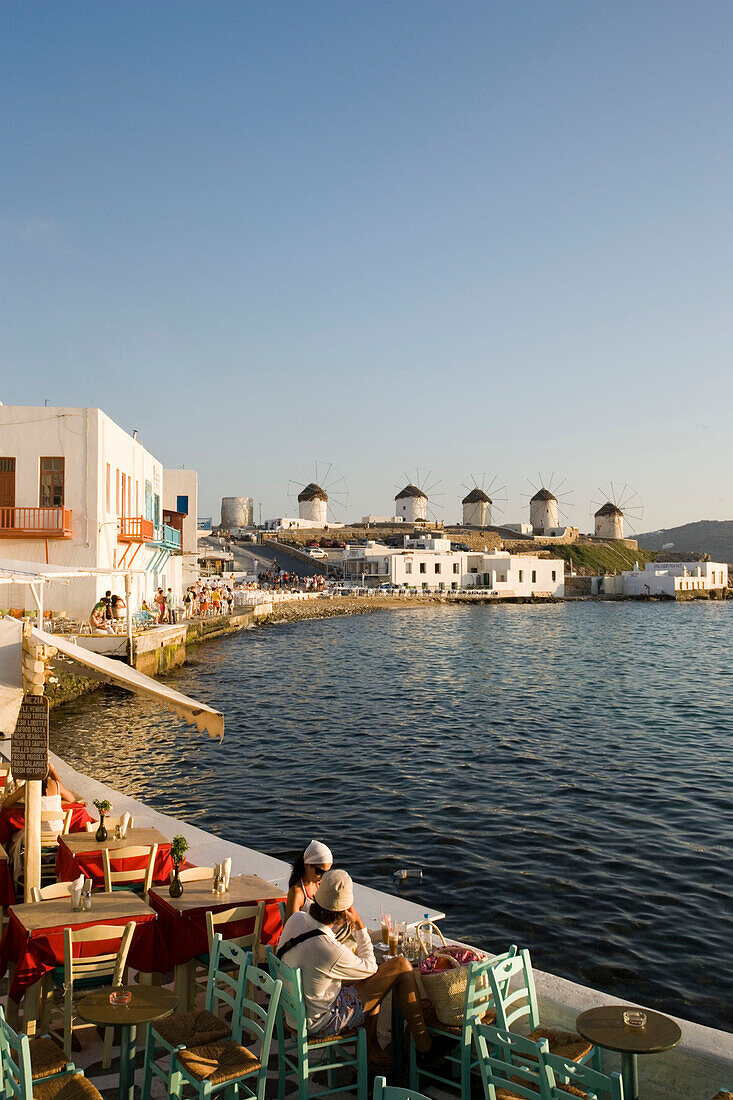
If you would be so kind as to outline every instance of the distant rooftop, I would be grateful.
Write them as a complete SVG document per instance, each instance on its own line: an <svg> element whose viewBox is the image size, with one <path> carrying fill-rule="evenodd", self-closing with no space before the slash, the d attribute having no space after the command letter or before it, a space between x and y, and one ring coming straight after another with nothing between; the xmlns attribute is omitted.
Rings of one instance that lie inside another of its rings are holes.
<svg viewBox="0 0 733 1100"><path fill-rule="evenodd" d="M307 485L299 494L297 498L298 502L309 501L319 499L324 501L328 501L327 493L317 484L313 482Z"/></svg>

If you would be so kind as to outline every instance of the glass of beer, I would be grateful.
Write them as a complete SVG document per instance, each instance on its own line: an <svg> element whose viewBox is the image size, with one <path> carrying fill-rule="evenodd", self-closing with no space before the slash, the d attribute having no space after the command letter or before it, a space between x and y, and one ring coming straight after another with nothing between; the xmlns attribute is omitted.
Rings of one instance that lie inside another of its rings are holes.
<svg viewBox="0 0 733 1100"><path fill-rule="evenodd" d="M387 946L389 943L389 937L391 925L392 923L390 915L382 913L381 918L381 937L383 945Z"/></svg>
<svg viewBox="0 0 733 1100"><path fill-rule="evenodd" d="M399 941L399 922L392 922L389 927L388 942L388 954L395 957L398 953Z"/></svg>

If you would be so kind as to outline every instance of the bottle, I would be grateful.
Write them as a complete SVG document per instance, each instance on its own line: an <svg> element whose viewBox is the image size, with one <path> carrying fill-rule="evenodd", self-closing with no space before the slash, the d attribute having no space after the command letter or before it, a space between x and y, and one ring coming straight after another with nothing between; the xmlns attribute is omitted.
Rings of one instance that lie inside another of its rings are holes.
<svg viewBox="0 0 733 1100"><path fill-rule="evenodd" d="M423 870L416 868L411 868L407 869L403 868L395 871L393 878L400 880L404 880L408 878L421 878L423 875Z"/></svg>

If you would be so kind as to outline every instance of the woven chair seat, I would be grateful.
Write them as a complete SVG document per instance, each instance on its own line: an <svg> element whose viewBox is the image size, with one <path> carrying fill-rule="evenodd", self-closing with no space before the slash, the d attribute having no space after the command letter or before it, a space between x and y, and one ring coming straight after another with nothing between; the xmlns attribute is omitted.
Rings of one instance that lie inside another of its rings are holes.
<svg viewBox="0 0 733 1100"><path fill-rule="evenodd" d="M710 1100L733 1100L733 1092L723 1089L722 1089Z"/></svg>
<svg viewBox="0 0 733 1100"><path fill-rule="evenodd" d="M225 1041L200 1046L179 1051L176 1055L177 1062L193 1078L198 1081L207 1081L212 1085L217 1085L257 1071L261 1068L261 1064L251 1051L231 1041Z"/></svg>
<svg viewBox="0 0 733 1100"><path fill-rule="evenodd" d="M180 1046L199 1047L227 1038L231 1032L231 1028L217 1016L206 1010L195 1010L183 1013L176 1013L153 1024L154 1030L165 1042L174 1047Z"/></svg>
<svg viewBox="0 0 733 1100"><path fill-rule="evenodd" d="M463 1030L463 1024L452 1025L441 1022L438 1018L433 1005L429 1003L423 1005L423 1012L426 1024L429 1030L440 1032L458 1037L462 1036ZM488 1009L480 1018L478 1022L485 1025L494 1026L496 1018L496 1012L492 1009Z"/></svg>
<svg viewBox="0 0 733 1100"><path fill-rule="evenodd" d="M67 1064L67 1060L63 1050L48 1036L29 1039L32 1073L32 1078L34 1082L64 1071Z"/></svg>
<svg viewBox="0 0 733 1100"><path fill-rule="evenodd" d="M102 1100L100 1092L86 1077L79 1074L73 1074L33 1083L33 1100Z"/></svg>
<svg viewBox="0 0 733 1100"><path fill-rule="evenodd" d="M550 1052L560 1057L576 1062L585 1057L593 1048L593 1044L575 1033L554 1028L538 1027L528 1035L529 1039L536 1043L545 1038L548 1042Z"/></svg>

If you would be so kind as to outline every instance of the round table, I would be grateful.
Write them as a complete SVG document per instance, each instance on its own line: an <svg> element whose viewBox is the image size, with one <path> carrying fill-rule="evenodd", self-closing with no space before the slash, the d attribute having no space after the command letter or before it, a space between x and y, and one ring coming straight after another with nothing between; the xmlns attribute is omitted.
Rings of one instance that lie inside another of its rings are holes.
<svg viewBox="0 0 733 1100"><path fill-rule="evenodd" d="M666 1052L676 1046L681 1041L681 1030L673 1020L659 1013L647 1010L645 1027L635 1027L624 1023L624 1012L637 1008L631 1005L608 1005L588 1010L577 1017L575 1026L578 1033L593 1044L622 1054L622 1070L625 1100L639 1100L637 1062L637 1055Z"/></svg>
<svg viewBox="0 0 733 1100"><path fill-rule="evenodd" d="M99 1026L112 1027L116 1026L121 1028L120 1053L119 1100L133 1100L134 1088L134 1068L136 1029L137 1025L150 1023L172 1014L178 1002L175 992L159 986L136 985L115 987L115 991L126 990L132 994L130 1002L124 1005L110 1003L111 987L107 986L93 991L81 1000L76 1007L77 1014L86 1021Z"/></svg>

